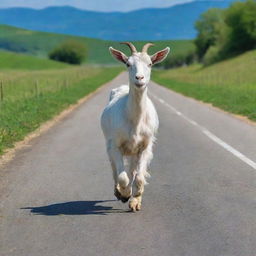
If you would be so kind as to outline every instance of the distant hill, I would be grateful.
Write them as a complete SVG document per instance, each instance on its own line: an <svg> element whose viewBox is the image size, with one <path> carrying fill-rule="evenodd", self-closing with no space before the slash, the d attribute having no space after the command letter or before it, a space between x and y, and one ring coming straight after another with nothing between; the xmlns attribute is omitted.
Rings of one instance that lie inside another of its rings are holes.
<svg viewBox="0 0 256 256"><path fill-rule="evenodd" d="M220 1L210 0L208 1L196 1L184 4L176 5L170 8L158 9L145 9L124 13L119 12L107 13L87 11L69 7L52 7L40 10L36 10L27 8L18 8L0 9L0 24L6 24L23 28L42 31L75 35L101 39L118 41L123 40L157 40L180 39L191 39L195 37L196 33L193 23L197 20L201 13L212 7L223 8L227 7L233 0L224 0Z"/></svg>
<svg viewBox="0 0 256 256"><path fill-rule="evenodd" d="M87 63L102 64L115 64L117 63L110 55L108 50L109 46L112 46L122 50L129 55L129 51L127 46L121 45L117 42L81 37L72 36L61 34L57 34L33 31L27 30L5 25L0 25L0 49L32 55L35 55L43 58L47 57L48 52L61 43L66 40L71 39L79 40L85 44L88 50L88 57L86 61ZM186 40L169 40L167 41L156 41L154 47L150 48L149 52L152 53L165 47L168 46L171 48L171 54L174 55L191 51L194 47L192 41ZM141 50L142 45L146 43L145 41L135 42L135 45Z"/></svg>

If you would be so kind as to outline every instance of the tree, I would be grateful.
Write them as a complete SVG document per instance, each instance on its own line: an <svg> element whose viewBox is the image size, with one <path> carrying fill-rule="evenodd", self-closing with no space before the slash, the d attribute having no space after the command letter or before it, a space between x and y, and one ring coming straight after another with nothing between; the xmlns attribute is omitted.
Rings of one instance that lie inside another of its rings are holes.
<svg viewBox="0 0 256 256"><path fill-rule="evenodd" d="M256 47L256 0L247 0L243 2L235 2L228 8L224 10L214 9L210 9L201 15L200 19L196 22L195 26L198 31L198 35L195 41L197 52L199 59L208 65L220 60L239 54Z"/></svg>
<svg viewBox="0 0 256 256"><path fill-rule="evenodd" d="M252 0L248 0L245 2L236 2L231 5L225 12L225 22L230 29L229 35L229 39L226 43L225 48L226 53L231 55L243 52L251 49L256 46L256 1Z"/></svg>
<svg viewBox="0 0 256 256"><path fill-rule="evenodd" d="M81 64L84 59L85 59L86 55L86 48L84 44L82 42L74 40L69 40L62 43L62 44L58 46L49 53L49 57L50 59L62 62L64 62L72 64Z"/></svg>
<svg viewBox="0 0 256 256"><path fill-rule="evenodd" d="M223 11L220 9L216 8L212 8L207 11L201 15L199 20L195 23L195 28L197 29L198 33L196 40L195 38L196 51L199 58L201 60L207 51L209 47L215 44L218 37L220 27L223 26Z"/></svg>

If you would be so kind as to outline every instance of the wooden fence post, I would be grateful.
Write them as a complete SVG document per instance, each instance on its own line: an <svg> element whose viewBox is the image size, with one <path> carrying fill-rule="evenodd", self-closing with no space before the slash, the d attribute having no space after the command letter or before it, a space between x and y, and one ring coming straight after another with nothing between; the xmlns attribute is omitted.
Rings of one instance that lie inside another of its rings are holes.
<svg viewBox="0 0 256 256"><path fill-rule="evenodd" d="M37 98L38 96L38 80L35 80L35 92Z"/></svg>
<svg viewBox="0 0 256 256"><path fill-rule="evenodd" d="M0 81L0 96L1 94L0 98L2 102L4 98L3 85L3 81Z"/></svg>

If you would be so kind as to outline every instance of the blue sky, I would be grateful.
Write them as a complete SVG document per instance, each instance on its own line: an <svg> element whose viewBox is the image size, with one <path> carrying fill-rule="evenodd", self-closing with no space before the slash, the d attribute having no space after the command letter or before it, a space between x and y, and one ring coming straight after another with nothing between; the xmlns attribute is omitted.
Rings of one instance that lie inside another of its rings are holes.
<svg viewBox="0 0 256 256"><path fill-rule="evenodd" d="M108 12L113 11L129 11L137 9L153 7L159 7L157 8L166 7L181 3L186 3L194 0L0 0L0 8L17 7L29 7L38 9L43 8L49 6L57 6L68 5L83 9Z"/></svg>

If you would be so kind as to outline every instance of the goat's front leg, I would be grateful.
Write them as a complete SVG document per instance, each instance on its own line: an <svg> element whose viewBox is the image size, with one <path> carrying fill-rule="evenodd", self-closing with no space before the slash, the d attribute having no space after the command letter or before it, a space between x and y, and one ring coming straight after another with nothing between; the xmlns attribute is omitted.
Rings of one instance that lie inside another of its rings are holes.
<svg viewBox="0 0 256 256"><path fill-rule="evenodd" d="M131 195L131 189L129 177L125 171L123 159L123 156L117 147L113 146L109 146L108 149L108 153L111 164L113 171L113 175L115 183L114 192L115 196L120 200L123 202L127 202L129 199Z"/></svg>
<svg viewBox="0 0 256 256"><path fill-rule="evenodd" d="M134 156L131 160L130 167L130 171L133 175L134 177L134 181L132 194L132 198L130 199L129 206L130 209L135 212L137 210L138 212L141 208L142 199L142 195L144 191L144 186L146 183L145 177L149 176L147 169L152 158L152 147L149 147L139 155L138 156Z"/></svg>

